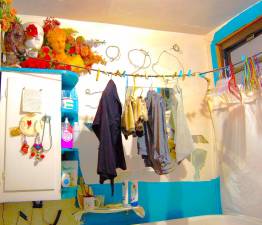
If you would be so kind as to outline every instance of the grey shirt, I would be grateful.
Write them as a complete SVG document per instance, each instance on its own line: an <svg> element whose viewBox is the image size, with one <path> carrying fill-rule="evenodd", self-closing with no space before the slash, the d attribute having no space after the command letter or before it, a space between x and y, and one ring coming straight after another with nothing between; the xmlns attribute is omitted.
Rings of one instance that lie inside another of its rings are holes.
<svg viewBox="0 0 262 225"><path fill-rule="evenodd" d="M147 107L148 113L148 121L144 123L144 136L140 137L137 142L138 146L138 153L144 158L146 166L150 166L154 169L157 174L165 174L169 172L172 166L172 164L169 152L168 143L168 139L166 131L166 125L165 114L166 108L164 100L161 95L152 90L148 91L146 99L145 99Z"/></svg>

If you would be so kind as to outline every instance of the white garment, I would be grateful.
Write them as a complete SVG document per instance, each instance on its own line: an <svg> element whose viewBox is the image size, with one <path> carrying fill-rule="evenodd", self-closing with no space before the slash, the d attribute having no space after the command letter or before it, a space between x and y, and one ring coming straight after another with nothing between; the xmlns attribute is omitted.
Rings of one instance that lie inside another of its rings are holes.
<svg viewBox="0 0 262 225"><path fill-rule="evenodd" d="M261 139L262 131L262 97L258 96L250 98L243 95L244 103L242 104L228 93L225 93L220 96L213 96L210 101L212 108L212 116L213 118L218 151L221 180L222 203L224 214L230 214L235 213L262 218L262 137Z"/></svg>
<svg viewBox="0 0 262 225"><path fill-rule="evenodd" d="M176 159L177 163L179 163L190 155L194 150L194 146L192 136L190 131L188 125L184 111L182 92L181 88L175 85L174 90L174 97L173 101L174 101L173 106L171 109L171 111L173 115L175 126L175 130L174 139L176 146Z"/></svg>

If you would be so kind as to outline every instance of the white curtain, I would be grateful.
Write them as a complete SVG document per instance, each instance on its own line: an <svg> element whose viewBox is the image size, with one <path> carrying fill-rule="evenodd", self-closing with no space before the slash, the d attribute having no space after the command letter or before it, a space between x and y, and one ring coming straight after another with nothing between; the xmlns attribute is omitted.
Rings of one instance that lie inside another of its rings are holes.
<svg viewBox="0 0 262 225"><path fill-rule="evenodd" d="M217 148L219 162L218 163L221 180L222 207L225 214L242 214L262 218L262 97L258 95L251 97L243 96L243 103L242 103L229 93L225 93L222 95L214 95L209 101L213 119Z"/></svg>

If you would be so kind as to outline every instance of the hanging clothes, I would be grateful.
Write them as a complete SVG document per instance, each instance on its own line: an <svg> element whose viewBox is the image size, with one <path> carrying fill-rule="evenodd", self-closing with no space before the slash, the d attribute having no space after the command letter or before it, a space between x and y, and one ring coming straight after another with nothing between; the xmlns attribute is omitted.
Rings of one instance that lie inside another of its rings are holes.
<svg viewBox="0 0 262 225"><path fill-rule="evenodd" d="M171 112L169 123L169 124L171 128L174 142L175 146L176 158L176 162L179 163L189 156L194 150L194 146L192 136L187 123L186 116L184 112L183 100L182 93L182 89L177 85L172 89L168 88L168 98L165 98L166 104L167 102L167 107ZM165 91L165 95L167 94Z"/></svg>
<svg viewBox="0 0 262 225"><path fill-rule="evenodd" d="M94 119L92 127L99 141L98 162L97 168L97 172L100 176L100 183L104 183L105 180L109 179L111 183L112 193L113 195L114 191L114 178L117 176L116 169L119 168L126 170L126 164L125 160L121 135L121 120L122 108L114 81L110 80L102 94L96 115Z"/></svg>
<svg viewBox="0 0 262 225"><path fill-rule="evenodd" d="M129 96L126 100L124 108L124 110L121 121L121 128L124 135L126 139L127 139L130 134L134 137L140 137L144 135L144 130L143 123L147 121L148 119L146 104L144 100L141 96L135 99L133 96Z"/></svg>
<svg viewBox="0 0 262 225"><path fill-rule="evenodd" d="M219 174L221 178L221 197L224 214L240 214L260 218L262 218L262 172L262 150L261 152L262 141L261 137L262 133L262 124L261 120L262 106L262 99L261 94L254 93L252 97L242 89L242 103L229 91L219 95L215 89L209 97L209 103L214 129L215 138L216 142L215 145L218 169Z"/></svg>
<svg viewBox="0 0 262 225"><path fill-rule="evenodd" d="M148 91L146 99L145 98L148 114L148 121L144 123L144 135L137 139L138 150L138 154L141 155L144 160L147 167L152 167L157 174L167 174L173 169L173 165L170 156L168 146L168 140L166 131L165 108L165 104L164 100L161 95L151 90Z"/></svg>

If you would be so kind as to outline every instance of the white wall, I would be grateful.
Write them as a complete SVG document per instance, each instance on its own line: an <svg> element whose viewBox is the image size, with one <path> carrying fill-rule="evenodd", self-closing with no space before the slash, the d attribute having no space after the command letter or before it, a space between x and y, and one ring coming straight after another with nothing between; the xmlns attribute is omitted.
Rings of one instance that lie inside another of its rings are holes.
<svg viewBox="0 0 262 225"><path fill-rule="evenodd" d="M63 27L71 27L77 30L87 39L93 38L107 41L106 45L98 47L96 50L101 54L105 56L105 50L108 45L118 45L121 51L121 57L119 61L108 63L106 67L98 66L101 69L105 69L109 71L114 71L118 70L130 73L134 71L134 67L129 63L127 55L129 50L136 48L148 51L153 62L157 61L159 55L162 50L169 49L176 43L180 46L182 53L171 52L178 57L187 72L189 68L193 71L204 71L209 69L209 45L204 36L198 35L159 31L107 24L85 22L65 20L60 20ZM87 105L94 107L98 105L101 94L90 96L85 95L86 88L92 91L102 91L110 78L102 75L97 83L94 75L88 75L80 77L77 87L79 98L79 108L81 132L77 144L80 148L81 164L86 182L91 183L98 183L98 178L96 174L97 152L97 148L98 142L94 134L84 127L83 123L86 116L94 116L96 110L86 106ZM208 115L208 111L203 101L207 85L205 80L198 78L188 78L184 81L179 81L183 89L184 97L184 104L192 134L202 134L211 143L206 145L200 145L195 147L202 147L208 151L208 154L205 166L201 172L201 179L209 179L215 177L213 165L214 166L211 125ZM136 140L129 138L129 140L124 142L128 171L119 176L120 179L127 176L141 180L167 181L180 180L193 180L194 170L190 162L186 160L169 175L158 176L151 172L145 171L142 160L136 153ZM159 73L172 74L180 69L177 60L171 56L166 55L161 58L160 63L156 68ZM121 101L124 102L126 80L123 78L113 78L116 84ZM23 22L37 21L42 22L44 18L40 17L26 16L21 16ZM137 85L142 86L150 86L151 80L137 79ZM135 63L139 65L143 59L138 53L137 56L132 57ZM161 80L154 80L154 86L161 86ZM152 73L151 68L146 71L141 71L138 73ZM132 78L130 78L128 83L132 85Z"/></svg>

